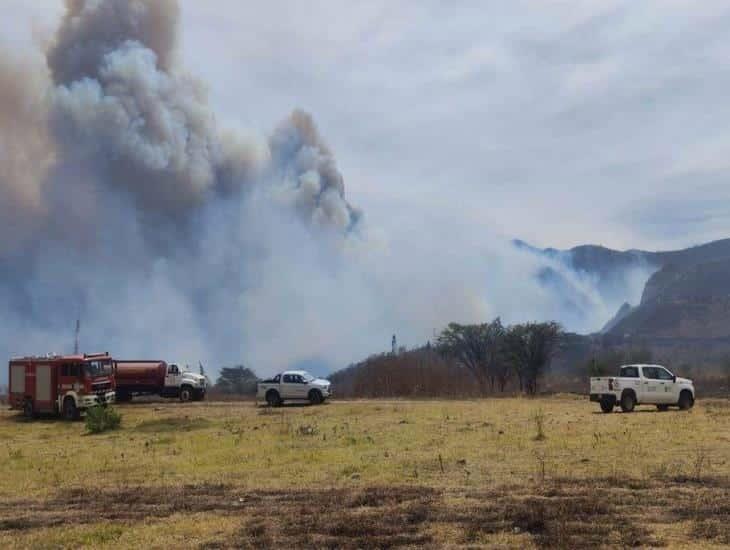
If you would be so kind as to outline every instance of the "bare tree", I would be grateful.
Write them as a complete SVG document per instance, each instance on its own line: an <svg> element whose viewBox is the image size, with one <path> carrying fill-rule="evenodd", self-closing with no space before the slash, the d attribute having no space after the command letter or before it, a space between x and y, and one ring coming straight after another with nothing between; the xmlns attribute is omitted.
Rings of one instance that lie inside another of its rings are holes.
<svg viewBox="0 0 730 550"><path fill-rule="evenodd" d="M482 393L486 393L489 376L488 367L488 344L485 335L487 331L487 324L473 325L463 325L456 323L450 323L446 329L438 336L437 341L438 349L443 355L452 359L470 371L476 379Z"/></svg>
<svg viewBox="0 0 730 550"><path fill-rule="evenodd" d="M490 390L494 391L495 382L499 384L502 392L509 378L509 368L506 364L504 350L505 330L499 318L491 322L475 325L461 325L453 322L438 336L437 345L442 354L454 360L469 370L474 376L478 383L482 393L486 393L488 384Z"/></svg>
<svg viewBox="0 0 730 550"><path fill-rule="evenodd" d="M539 381L546 371L558 347L561 331L560 325L554 322L530 323L514 325L508 329L505 340L507 352L511 360L514 370L519 382L520 390L532 395L537 394Z"/></svg>
<svg viewBox="0 0 730 550"><path fill-rule="evenodd" d="M513 372L507 351L506 344L507 329L503 326L499 317L486 326L485 331L485 336L487 347L487 363L486 367L490 381L491 389L494 390L494 385L496 380L500 392L504 392L505 388L511 377Z"/></svg>

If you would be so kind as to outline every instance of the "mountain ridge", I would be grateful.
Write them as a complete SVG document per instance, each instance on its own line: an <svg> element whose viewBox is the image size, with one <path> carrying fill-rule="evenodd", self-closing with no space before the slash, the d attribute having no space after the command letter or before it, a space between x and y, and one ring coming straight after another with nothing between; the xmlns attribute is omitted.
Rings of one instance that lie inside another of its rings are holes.
<svg viewBox="0 0 730 550"><path fill-rule="evenodd" d="M626 262L641 258L665 265L669 263L699 263L711 259L717 259L730 256L730 238L712 241L680 249L657 251L651 251L640 249L619 250L595 244L585 244L566 249L536 247L520 239L513 239L512 243L516 248L554 259L564 260L569 257L573 261L573 266L579 269L591 266L591 261L602 260L605 264L608 260Z"/></svg>
<svg viewBox="0 0 730 550"><path fill-rule="evenodd" d="M644 284L640 299L635 303L624 302L598 332L589 334L592 338L600 337L604 345L615 347L644 347L652 349L660 357L704 362L713 361L730 354L730 239L722 239L682 249L655 252L636 249L620 251L597 245L581 245L565 250L551 248L539 249L521 241L513 242L517 247L560 263L595 278L599 289L602 283L615 280L623 271L643 264L651 267L652 272ZM564 289L551 280L546 289ZM546 274L542 271L540 280L547 280Z"/></svg>

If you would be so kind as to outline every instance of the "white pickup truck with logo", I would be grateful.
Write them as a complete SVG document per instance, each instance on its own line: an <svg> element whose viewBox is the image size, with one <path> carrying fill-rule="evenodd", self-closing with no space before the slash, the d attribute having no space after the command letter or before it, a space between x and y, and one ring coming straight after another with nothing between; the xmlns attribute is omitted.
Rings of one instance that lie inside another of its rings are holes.
<svg viewBox="0 0 730 550"><path fill-rule="evenodd" d="M272 378L258 383L257 390L257 400L264 400L271 406L277 406L286 401L308 401L314 405L322 403L332 395L330 387L331 383L327 380L316 378L307 372L299 370L291 370L278 374Z"/></svg>
<svg viewBox="0 0 730 550"><path fill-rule="evenodd" d="M620 406L623 412L632 412L637 404L648 404L655 405L661 411L666 410L671 406L676 406L684 410L690 409L694 405L695 391L691 380L678 377L661 365L638 364L621 366L619 375L615 377L591 377L590 382L590 401L599 403L602 411L606 413L611 413L616 405Z"/></svg>

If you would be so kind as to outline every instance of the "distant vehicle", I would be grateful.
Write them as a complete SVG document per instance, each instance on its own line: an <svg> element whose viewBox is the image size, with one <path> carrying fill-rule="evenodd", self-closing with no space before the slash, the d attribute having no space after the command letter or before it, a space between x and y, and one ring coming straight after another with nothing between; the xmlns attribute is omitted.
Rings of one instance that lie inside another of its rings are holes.
<svg viewBox="0 0 730 550"><path fill-rule="evenodd" d="M168 398L178 398L184 402L204 399L207 389L207 382L204 376L185 370L175 363L168 364L164 361L158 360L116 360L115 365L116 394L118 401L131 401L134 395L157 395Z"/></svg>
<svg viewBox="0 0 730 550"><path fill-rule="evenodd" d="M40 413L60 414L68 420L78 419L89 407L113 403L115 399L112 359L107 353L63 356L54 355L14 358L9 361L9 403L13 409L22 410L26 417L31 418Z"/></svg>
<svg viewBox="0 0 730 550"><path fill-rule="evenodd" d="M621 366L618 377L591 377L590 382L590 401L599 403L602 411L606 413L612 412L615 406L619 405L624 412L632 412L636 404L655 404L659 410L666 410L671 406L676 406L684 410L690 409L694 404L695 392L692 380L677 377L662 365L652 365L638 364Z"/></svg>
<svg viewBox="0 0 730 550"><path fill-rule="evenodd" d="M291 370L278 374L272 378L258 383L257 394L257 399L264 400L271 406L277 406L286 401L307 401L314 405L322 403L332 395L331 388L331 383L327 380L316 378L307 372L300 370Z"/></svg>

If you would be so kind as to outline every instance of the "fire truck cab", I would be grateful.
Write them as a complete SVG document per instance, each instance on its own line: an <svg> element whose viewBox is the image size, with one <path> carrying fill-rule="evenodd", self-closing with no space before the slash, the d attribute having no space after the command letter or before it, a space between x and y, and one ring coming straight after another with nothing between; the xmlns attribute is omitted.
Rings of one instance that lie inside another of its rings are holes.
<svg viewBox="0 0 730 550"><path fill-rule="evenodd" d="M9 361L9 402L13 409L22 410L26 417L31 418L40 413L60 414L68 420L77 419L89 407L115 402L115 387L113 373L113 361L108 353L62 356L54 355L14 358Z"/></svg>

